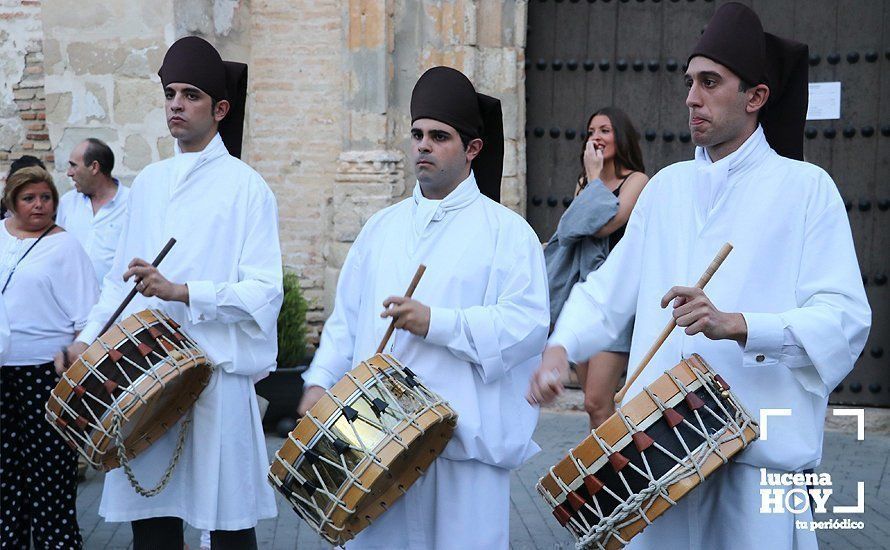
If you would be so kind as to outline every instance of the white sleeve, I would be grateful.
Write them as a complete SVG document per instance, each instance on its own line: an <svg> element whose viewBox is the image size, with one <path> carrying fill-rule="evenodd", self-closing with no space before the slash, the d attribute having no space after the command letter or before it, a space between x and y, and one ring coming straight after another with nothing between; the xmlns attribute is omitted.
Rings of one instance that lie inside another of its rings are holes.
<svg viewBox="0 0 890 550"><path fill-rule="evenodd" d="M484 383L493 382L504 376L512 368L541 353L546 343L549 321L548 283L542 249L535 235L529 229L523 237L511 236L509 246L496 252L488 286L498 289L496 303L459 309L453 308L431 307L430 322L426 341L443 346L460 359L479 366L479 373Z"/></svg>
<svg viewBox="0 0 890 550"><path fill-rule="evenodd" d="M648 198L655 187L652 182L645 187L630 217L623 236L616 247L598 269L587 276L586 280L575 284L559 316L548 342L549 346L561 346L565 348L571 361L580 362L603 350L617 340L632 320L635 314L646 242L646 227L645 221Z"/></svg>
<svg viewBox="0 0 890 550"><path fill-rule="evenodd" d="M238 282L186 281L189 291L189 302L188 313L190 322L195 325L206 322L218 322L228 324L237 324L249 337L256 338L274 337L277 320L283 298L281 254L277 224L278 214L274 195L269 191L252 197L253 204L249 205L247 217L249 228L244 242L240 243L241 249L238 265Z"/></svg>
<svg viewBox="0 0 890 550"><path fill-rule="evenodd" d="M305 387L319 386L330 389L352 366L357 328L358 313L360 306L362 293L363 235L363 229L351 247L339 275L333 310L323 327L318 348L314 356L309 369L302 375Z"/></svg>
<svg viewBox="0 0 890 550"><path fill-rule="evenodd" d="M82 330L87 323L89 313L97 301L99 294L98 284L92 264L86 253L74 237L70 235L65 235L68 240L67 246L61 249L63 255L56 274L51 280L53 294L62 311L67 315L76 331Z"/></svg>
<svg viewBox="0 0 890 550"><path fill-rule="evenodd" d="M743 313L748 327L748 337L743 349L743 367L764 367L782 365L790 369L800 384L808 391L825 398L852 369L867 340L871 321L871 313L863 286L848 219L840 197L832 183L833 195L823 209L807 219L807 226L796 288L797 308L779 313Z"/></svg>

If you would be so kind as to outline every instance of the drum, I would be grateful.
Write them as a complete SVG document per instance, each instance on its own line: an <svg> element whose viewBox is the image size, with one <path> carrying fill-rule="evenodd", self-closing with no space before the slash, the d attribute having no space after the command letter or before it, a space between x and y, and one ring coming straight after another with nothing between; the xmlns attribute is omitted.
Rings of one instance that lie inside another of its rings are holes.
<svg viewBox="0 0 890 550"><path fill-rule="evenodd" d="M697 355L693 355L662 375L597 428L540 480L537 489L551 508L558 522L575 536L578 548L610 549L623 547L633 537L721 466L759 437L759 426L730 391L730 386Z"/></svg>
<svg viewBox="0 0 890 550"><path fill-rule="evenodd" d="M275 456L269 471L269 481L289 502L297 513L325 539L335 545L341 545L355 536L396 501L444 449L455 429L457 415L442 398L425 387L411 370L389 355L377 354L350 371L317 402L298 423Z"/></svg>
<svg viewBox="0 0 890 550"><path fill-rule="evenodd" d="M51 394L46 406L46 418L72 447L78 451L97 469L107 471L120 466L118 447L123 446L125 459L132 459L149 446L186 414L206 385L212 372L212 367L204 353L180 328L178 324L160 311L145 310L125 318L101 335L67 370Z"/></svg>

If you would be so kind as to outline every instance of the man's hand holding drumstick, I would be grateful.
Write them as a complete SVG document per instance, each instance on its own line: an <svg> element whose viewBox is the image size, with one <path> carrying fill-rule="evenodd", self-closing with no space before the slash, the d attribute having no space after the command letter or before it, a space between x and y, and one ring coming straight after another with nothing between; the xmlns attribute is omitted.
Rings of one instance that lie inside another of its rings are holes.
<svg viewBox="0 0 890 550"><path fill-rule="evenodd" d="M123 275L124 282L136 276L136 287L139 293L146 297L157 297L165 301L174 301L189 304L189 293L187 285L173 283L166 279L154 265L140 258L135 258L128 264L128 269Z"/></svg>
<svg viewBox="0 0 890 550"><path fill-rule="evenodd" d="M137 292L147 297L155 296L166 301L177 301L189 304L189 294L187 285L171 283L158 271L157 267L166 256L176 241L172 237L152 263L147 262L139 258L134 258L128 266L128 270L123 274L123 280L128 281L132 276L136 278L135 290L130 293L113 315L101 332L105 332ZM67 370L73 360L79 357L90 347L82 342L75 340L72 344L62 349L54 358L54 366L56 373L60 376Z"/></svg>
<svg viewBox="0 0 890 550"><path fill-rule="evenodd" d="M424 304L412 298L414 292L426 268L422 263L418 268L404 296L388 296L383 303L384 311L380 314L381 318L392 318L390 325L376 352L381 354L395 328L406 330L418 336L425 337L429 331L430 317L430 308ZM298 417L302 417L325 393L325 389L319 386L310 386L305 389L297 410Z"/></svg>
<svg viewBox="0 0 890 550"><path fill-rule="evenodd" d="M391 317L394 328L403 329L421 337L425 337L429 330L430 316L430 308L419 301L403 296L390 296L383 303L384 311L379 315L383 318ZM309 386L305 391L298 408L298 415L302 416L321 398L325 390L318 386Z"/></svg>
<svg viewBox="0 0 890 550"><path fill-rule="evenodd" d="M390 296L383 303L384 311L380 314L381 318L391 317L395 328L403 329L423 338L428 334L430 322L430 307L416 300L402 296Z"/></svg>
<svg viewBox="0 0 890 550"><path fill-rule="evenodd" d="M673 317L678 327L685 327L685 333L690 336L701 333L712 340L732 339L744 346L747 339L747 326L742 313L728 313L718 310L711 302L703 290L695 287L685 287L675 286L661 299L661 307L664 308L673 301Z"/></svg>

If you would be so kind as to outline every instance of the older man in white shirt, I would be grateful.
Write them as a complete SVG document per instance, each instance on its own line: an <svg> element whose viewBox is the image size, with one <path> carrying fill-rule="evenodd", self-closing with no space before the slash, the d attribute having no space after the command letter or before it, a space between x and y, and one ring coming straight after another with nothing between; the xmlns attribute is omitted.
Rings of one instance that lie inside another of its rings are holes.
<svg viewBox="0 0 890 550"><path fill-rule="evenodd" d="M670 165L655 176L643 192L630 219L625 236L601 268L573 290L557 322L530 390L530 401L547 402L562 389L554 375L567 370L567 361L584 359L610 343L635 314L630 364L638 363L672 315L678 326L627 393L632 397L683 358L698 352L722 375L756 419L763 409L791 408L791 416L770 420L767 440L758 440L632 540L631 549L809 549L818 546L814 532L796 528L795 520L809 520L809 513L761 513L760 472L798 472L820 464L824 420L829 392L850 372L867 339L870 316L847 216L835 183L823 169L801 161L807 84L807 47L763 32L758 16L743 4L729 3L720 7L690 57L686 76L690 128L697 147L694 160ZM726 240L735 248L704 290L683 286L694 282Z"/></svg>
<svg viewBox="0 0 890 550"><path fill-rule="evenodd" d="M61 197L55 222L78 239L90 258L100 284L111 266L117 244L126 220L129 189L112 176L115 158L112 149L99 139L89 138L76 146L69 155L67 175L72 179L75 188Z"/></svg>

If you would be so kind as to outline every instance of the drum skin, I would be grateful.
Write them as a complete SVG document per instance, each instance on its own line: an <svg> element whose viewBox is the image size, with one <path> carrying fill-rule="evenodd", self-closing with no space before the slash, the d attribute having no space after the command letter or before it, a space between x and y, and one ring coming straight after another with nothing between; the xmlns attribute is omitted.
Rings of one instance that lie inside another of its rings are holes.
<svg viewBox="0 0 890 550"><path fill-rule="evenodd" d="M455 428L457 415L441 397L424 387L411 371L389 355L378 354L354 368L327 392L298 423L275 456L269 471L269 481L319 534L334 545L341 545L351 539L393 504L443 451Z"/></svg>
<svg viewBox="0 0 890 550"><path fill-rule="evenodd" d="M143 310L122 320L103 334L72 364L52 391L46 406L46 418L71 446L78 451L97 469L106 471L120 467L115 437L122 436L127 457L132 459L147 448L185 415L197 399L210 379L212 368L203 351L180 328L174 321L159 311ZM114 431L115 416L120 416L119 435Z"/></svg>
<svg viewBox="0 0 890 550"><path fill-rule="evenodd" d="M759 426L730 391L727 383L696 353L665 373L627 403L575 447L540 479L537 489L552 510L554 517L576 537L578 548L621 548L648 525L641 513L651 522L725 463L759 437Z"/></svg>

